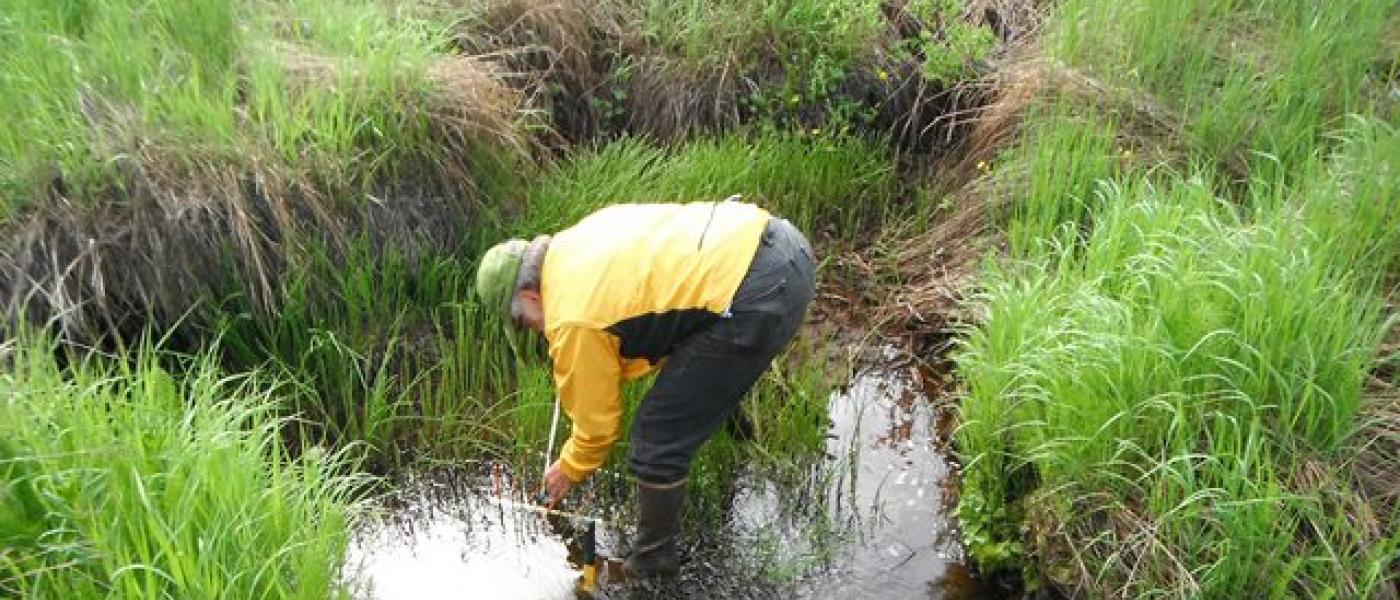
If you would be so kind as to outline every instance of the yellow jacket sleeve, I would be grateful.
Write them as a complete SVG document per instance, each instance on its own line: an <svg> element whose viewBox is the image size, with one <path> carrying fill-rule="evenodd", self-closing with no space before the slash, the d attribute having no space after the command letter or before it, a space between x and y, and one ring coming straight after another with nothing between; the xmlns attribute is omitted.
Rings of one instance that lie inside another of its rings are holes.
<svg viewBox="0 0 1400 600"><path fill-rule="evenodd" d="M607 332L584 327L564 326L555 331L550 341L550 353L553 364L553 373L561 405L572 421L572 435L565 444L560 457L561 470L574 482L580 482L602 465L620 434L622 411L619 388L621 379L621 360L618 353L618 340Z"/></svg>

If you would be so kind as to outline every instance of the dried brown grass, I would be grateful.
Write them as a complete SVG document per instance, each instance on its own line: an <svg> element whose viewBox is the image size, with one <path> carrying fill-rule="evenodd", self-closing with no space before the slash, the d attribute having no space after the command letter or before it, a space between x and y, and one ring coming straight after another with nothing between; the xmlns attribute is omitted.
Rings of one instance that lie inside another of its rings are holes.
<svg viewBox="0 0 1400 600"><path fill-rule="evenodd" d="M970 0L967 4L967 18L975 22L984 23L992 29L1000 38L1013 47L1037 37L1053 2L1049 0Z"/></svg>
<svg viewBox="0 0 1400 600"><path fill-rule="evenodd" d="M1373 378L1368 386L1367 399L1363 402L1360 420L1362 425L1357 435L1358 450L1354 468L1358 480L1356 484L1370 504L1382 531L1394 531L1400 528L1400 377L1384 382L1379 378ZM1392 368L1400 361L1400 352L1392 351L1385 354ZM1392 340L1400 340L1400 331L1392 330Z"/></svg>
<svg viewBox="0 0 1400 600"><path fill-rule="evenodd" d="M720 66L713 70L696 70L682 59L659 54L635 56L628 63L623 90L625 116L620 124L623 131L665 143L674 143L706 134L716 134L735 129L746 119L740 105L743 96L758 89L762 85L738 71L736 57L730 56L720 61Z"/></svg>
<svg viewBox="0 0 1400 600"><path fill-rule="evenodd" d="M437 9L475 14L458 22L457 43L469 53L487 55L500 64L531 107L551 116L552 130L543 136L547 146L557 149L624 134L670 143L729 131L773 116L744 102L762 91L780 90L804 74L795 72L777 39L747 40L745 48L719 44L702 59L683 55L665 41L645 38L644 3L622 0L588 3L577 0L492 0L480 5L459 0L444 0ZM903 38L914 37L927 25L911 18L902 1L885 5L886 29L870 41L869 54L846 66L846 76L834 85L829 104L851 103L872 108L875 115L868 132L888 136L901 150L922 153L949 151L966 131L968 113L988 99L972 81L941 84L924 80L916 61L894 58L887 50ZM965 20L992 28L1007 46L1034 34L1040 23L1041 7L1037 0L977 0L968 4ZM809 127L820 125L830 108L803 106L781 116L793 125ZM877 78L876 71L884 71L889 77Z"/></svg>
<svg viewBox="0 0 1400 600"><path fill-rule="evenodd" d="M1169 537L1162 522L1149 516L1140 508L1108 492L1082 492L1062 488L1053 491L1041 490L1023 504L1032 512L1027 517L1027 544L1036 548L1037 572L1068 597L1139 598L1146 595L1179 598L1200 597L1204 592L1193 567L1200 565L1200 556L1187 556L1178 532ZM1358 459L1359 486L1338 478L1342 472L1331 462L1318 458L1303 459L1297 466L1289 492L1322 502L1324 522L1312 523L1306 514L1296 514L1298 555L1311 553L1304 545L1331 544L1339 540L1318 540L1314 532L1329 530L1330 515L1347 514L1357 538L1351 541L1359 548L1374 547L1393 531L1394 504L1400 485L1396 464L1400 457L1400 395L1371 405L1369 411L1374 425L1364 437L1373 441ZM1197 511L1192 517L1192 527L1216 527L1221 516L1213 511ZM1353 579L1334 591L1342 597L1359 597L1363 582ZM1396 589L1381 587L1373 597L1379 600L1396 599ZM1335 550L1347 553L1355 548L1339 547Z"/></svg>
<svg viewBox="0 0 1400 600"><path fill-rule="evenodd" d="M1104 492L1079 493L1071 502L1071 506L1055 506L1052 494L1042 491L1025 504L1034 512L1027 519L1031 541L1036 549L1042 575L1068 597L1136 598L1146 594L1167 597L1196 597L1202 593L1199 584L1177 548L1164 537L1159 524L1140 510L1112 494Z"/></svg>
<svg viewBox="0 0 1400 600"><path fill-rule="evenodd" d="M483 4L452 0L443 8L459 12L475 7L481 11L476 17L459 21L455 33L458 46L466 53L483 57L495 63L508 82L524 94L525 106L549 116L550 128L542 131L541 140L544 146L558 150L602 136L606 129L607 116L598 101L609 85L613 57L618 51L617 40L624 29L622 8L615 2L588 2L581 0L492 0Z"/></svg>
<svg viewBox="0 0 1400 600"><path fill-rule="evenodd" d="M894 290L879 306L884 319L908 329L937 328L971 321L970 306L964 301L975 279L975 271L985 251L1000 243L994 237L995 214L1016 198L1026 174L1010 171L1020 166L1009 166L990 174L983 167L1015 143L1021 121L1036 103L1047 97L1047 77L1040 62L1028 59L1017 59L978 84L994 99L971 113L971 129L960 147L959 158L942 164L938 194L950 197L949 208L937 217L938 221L915 237L888 242L896 248L895 270L900 281L908 282Z"/></svg>

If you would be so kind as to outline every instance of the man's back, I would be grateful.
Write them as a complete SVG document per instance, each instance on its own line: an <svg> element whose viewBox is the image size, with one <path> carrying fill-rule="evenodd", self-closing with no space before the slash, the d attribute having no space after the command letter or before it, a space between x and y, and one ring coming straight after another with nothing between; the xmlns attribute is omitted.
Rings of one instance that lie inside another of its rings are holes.
<svg viewBox="0 0 1400 600"><path fill-rule="evenodd" d="M577 327L604 330L619 338L620 357L657 360L689 333L719 317L727 309L751 261L770 214L751 204L727 201L684 204L617 205L599 211L552 237L541 275L541 291L546 309L546 335L553 341L562 329Z"/></svg>

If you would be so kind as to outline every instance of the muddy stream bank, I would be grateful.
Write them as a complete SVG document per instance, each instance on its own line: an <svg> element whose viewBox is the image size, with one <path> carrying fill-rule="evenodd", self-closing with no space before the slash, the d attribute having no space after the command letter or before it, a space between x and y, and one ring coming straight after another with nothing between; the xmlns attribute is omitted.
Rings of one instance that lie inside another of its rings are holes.
<svg viewBox="0 0 1400 600"><path fill-rule="evenodd" d="M924 395L915 370L887 354L884 361L859 371L846 388L832 395L825 459L813 464L810 489L794 490L759 472L743 472L728 500L725 517L688 534L682 578L659 589L644 590L604 581L593 598L658 598L959 599L1003 597L974 578L964 564L953 512L952 486L957 468L947 458L943 412ZM414 475L384 504L382 514L354 532L344 576L357 600L395 600L449 598L551 599L575 598L579 571L569 563L570 548L542 517L497 496L501 477L482 472L434 472ZM597 527L599 552L610 556L619 544L619 533L606 520Z"/></svg>

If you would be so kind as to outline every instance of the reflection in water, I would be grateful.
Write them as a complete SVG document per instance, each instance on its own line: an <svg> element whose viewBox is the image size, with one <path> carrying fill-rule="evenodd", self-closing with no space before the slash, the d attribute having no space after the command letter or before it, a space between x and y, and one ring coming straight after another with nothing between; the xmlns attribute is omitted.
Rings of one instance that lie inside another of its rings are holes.
<svg viewBox="0 0 1400 600"><path fill-rule="evenodd" d="M971 599L987 597L963 565L947 490L952 470L941 449L936 410L922 393L910 369L888 367L861 372L844 393L832 396L826 463L813 466L808 486L795 486L755 472L742 474L732 496L727 522L692 538L682 579L650 594L605 587L599 597L880 599L923 598ZM503 599L572 598L577 572L568 566L565 545L540 516L492 499L490 478L468 480L452 475L407 484L385 518L362 528L354 536L346 577L355 583L356 599L499 598ZM605 548L616 532L600 531Z"/></svg>
<svg viewBox="0 0 1400 600"><path fill-rule="evenodd" d="M840 548L825 579L810 588L810 598L929 598L931 585L935 587L962 557L946 488L951 470L936 436L936 410L920 392L908 369L874 369L856 376L846 393L833 398L830 410L836 436L829 440L827 450L844 463L835 470L846 478L831 487L835 506L848 507L840 516L853 534L851 541Z"/></svg>
<svg viewBox="0 0 1400 600"><path fill-rule="evenodd" d="M362 599L397 600L404 599L517 598L521 599L572 598L577 573L567 565L565 543L550 532L543 518L517 510L514 506L492 500L492 495L461 490L457 486L439 479L412 481L398 497L398 504L388 516L356 531L347 560L347 576L356 583L355 597Z"/></svg>

